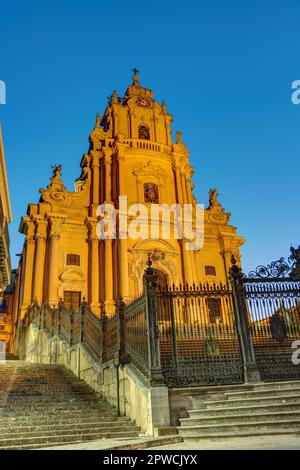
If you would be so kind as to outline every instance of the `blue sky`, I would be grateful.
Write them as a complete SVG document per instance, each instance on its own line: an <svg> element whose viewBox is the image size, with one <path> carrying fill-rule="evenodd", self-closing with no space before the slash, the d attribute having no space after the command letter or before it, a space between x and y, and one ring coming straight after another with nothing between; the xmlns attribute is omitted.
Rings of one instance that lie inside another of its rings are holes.
<svg viewBox="0 0 300 470"><path fill-rule="evenodd" d="M232 223L247 240L242 250L245 271L288 254L290 244L300 244L299 195L299 163L300 107L291 103L291 83L300 77L299 63L300 1L177 1L154 0L150 2L126 1L54 1L2 1L0 13L0 79L7 83L7 105L0 105L0 120L2 124L13 212L13 222L10 229L13 264L17 264L14 254L21 251L23 236L17 233L20 217L25 214L28 202L38 202L39 187L48 185L52 163L63 163L63 179L69 190L73 188L73 181L79 174L79 161L88 148L88 137L98 111L102 113L113 88L121 95L131 81L131 68L135 66L140 69L141 84L154 90L156 100L165 99L169 110L174 116L173 130L182 130L184 141L190 150L191 163L195 168L196 195L199 202L207 204L209 188L218 188L222 205L232 213Z"/></svg>

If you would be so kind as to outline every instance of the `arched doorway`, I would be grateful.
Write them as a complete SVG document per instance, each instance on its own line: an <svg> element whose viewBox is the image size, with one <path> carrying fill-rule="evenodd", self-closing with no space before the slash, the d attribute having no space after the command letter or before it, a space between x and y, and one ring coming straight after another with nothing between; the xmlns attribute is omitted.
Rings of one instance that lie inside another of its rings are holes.
<svg viewBox="0 0 300 470"><path fill-rule="evenodd" d="M158 316L158 320L161 321L169 321L170 319L170 313L169 300L161 295L160 296L160 292L166 290L168 286L168 282L167 277L165 273L157 269L155 269L155 270L157 277L157 282L156 280L158 291L157 302Z"/></svg>
<svg viewBox="0 0 300 470"><path fill-rule="evenodd" d="M164 272L161 271L156 269L157 279L157 285L159 289L159 290L163 290L167 288L168 284L167 279L167 277Z"/></svg>

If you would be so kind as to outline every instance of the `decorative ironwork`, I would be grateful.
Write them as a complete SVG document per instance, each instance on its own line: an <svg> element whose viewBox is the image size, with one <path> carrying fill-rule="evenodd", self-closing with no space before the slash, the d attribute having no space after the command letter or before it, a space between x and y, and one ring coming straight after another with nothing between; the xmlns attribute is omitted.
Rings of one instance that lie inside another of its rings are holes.
<svg viewBox="0 0 300 470"><path fill-rule="evenodd" d="M297 250L293 247L290 248L291 254L286 261L284 257L272 262L266 266L262 265L257 266L256 270L250 271L247 277L250 278L263 278L261 279L270 278L284 278L289 277L295 280L300 280L300 245Z"/></svg>
<svg viewBox="0 0 300 470"><path fill-rule="evenodd" d="M289 275L291 271L293 266L286 261L283 256L278 260L272 262L266 266L260 265L257 267L255 271L250 271L247 277L252 278L270 278L268 277L277 278L284 277Z"/></svg>

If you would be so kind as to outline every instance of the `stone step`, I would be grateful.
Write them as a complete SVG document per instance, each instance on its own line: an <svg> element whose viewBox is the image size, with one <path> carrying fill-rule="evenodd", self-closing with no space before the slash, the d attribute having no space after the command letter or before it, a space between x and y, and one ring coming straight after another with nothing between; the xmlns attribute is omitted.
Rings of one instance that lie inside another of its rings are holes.
<svg viewBox="0 0 300 470"><path fill-rule="evenodd" d="M103 409L110 408L108 404L99 400L87 400L83 401L77 400L60 403L58 399L56 400L52 400L47 402L43 402L35 401L31 403L27 403L25 404L22 402L6 400L6 402L2 404L0 410L5 411L10 409L30 410L44 410L46 405L48 409L78 409L78 407L83 407L86 409Z"/></svg>
<svg viewBox="0 0 300 470"><path fill-rule="evenodd" d="M300 432L292 430L289 430L278 428L275 429L277 430L257 431L253 432L253 430L249 431L238 431L233 435L230 433L223 433L217 432L214 434L203 434L200 436L197 434L191 434L184 436L184 442L186 442L213 441L217 442L220 441L228 440L232 442L234 438L248 438L270 436L285 436L283 435L298 436L300 437Z"/></svg>
<svg viewBox="0 0 300 470"><path fill-rule="evenodd" d="M82 416L101 416L105 414L112 414L112 410L105 408L106 409L100 408L91 408L85 409L77 408L79 409L74 408L70 409L66 408L67 409L53 409L55 408L47 409L33 409L25 410L20 411L12 408L2 411L0 414L1 419L7 416L8 417L17 415L19 417L25 417L29 415L33 418L40 415L55 416L59 418L59 416L75 416L73 417Z"/></svg>
<svg viewBox="0 0 300 470"><path fill-rule="evenodd" d="M42 396L38 395L26 396L20 397L12 395L9 392L7 396L7 401L10 403L16 402L21 404L25 406L31 403L40 403L45 404L50 403L54 403L59 400L60 402L65 404L69 403L76 402L84 404L85 403L94 402L99 403L97 402L103 403L104 399L97 395L93 396L70 394L64 396L56 395L52 395Z"/></svg>
<svg viewBox="0 0 300 470"><path fill-rule="evenodd" d="M25 446L30 449L33 444L35 448L49 446L53 446L59 443L61 445L68 443L82 442L91 440L106 439L132 438L138 436L138 431L123 431L125 432L96 433L98 432L86 434L85 433L81 435L76 433L62 436L58 439L54 436L37 436L33 438L22 437L11 439L0 439L0 450L9 449L19 449Z"/></svg>
<svg viewBox="0 0 300 470"><path fill-rule="evenodd" d="M208 409L220 407L232 407L245 405L244 406L248 405L277 404L282 404L294 402L296 403L300 403L300 399L299 395L295 395L281 396L275 397L247 398L231 400L212 400L203 402L203 406Z"/></svg>
<svg viewBox="0 0 300 470"><path fill-rule="evenodd" d="M0 395L1 399L0 416L0 448L28 449L97 439L116 438L125 439L138 437L141 429L126 417L117 417L115 408L108 403L102 396L91 389L88 385L62 366L28 365L20 364L16 367L13 365L9 367L0 368Z"/></svg>
<svg viewBox="0 0 300 470"><path fill-rule="evenodd" d="M53 416L40 416L36 418L27 415L23 418L15 417L9 417L1 418L1 422L0 427L10 427L35 427L37 430L40 426L71 425L84 424L89 424L90 426L97 425L103 422L131 422L129 417L119 417L108 414L102 414L97 417L96 415L88 416L83 414L74 417L72 416L59 416L61 417Z"/></svg>
<svg viewBox="0 0 300 470"><path fill-rule="evenodd" d="M140 432L140 427L136 426L132 424L130 425L127 423L123 425L119 424L117 427L109 426L100 426L93 428L87 426L68 429L69 428L57 429L45 429L47 430L39 429L38 432L38 436L41 437L46 436L51 437L60 436L64 439L66 437L70 435L80 435L88 436L91 434L100 434L104 435L111 434L117 434L125 432ZM30 431L26 431L20 430L19 432L10 430L1 434L0 443L4 440L23 438L35 438L37 434L36 430Z"/></svg>
<svg viewBox="0 0 300 470"><path fill-rule="evenodd" d="M191 418L212 417L221 415L225 415L230 417L233 414L237 414L242 416L250 412L253 414L258 414L262 413L288 411L300 411L300 401L298 402L294 402L277 404L246 406L222 407L204 409L189 410L189 414Z"/></svg>
<svg viewBox="0 0 300 470"><path fill-rule="evenodd" d="M129 420L125 420L121 421L119 419L115 420L108 418L106 419L82 422L82 420L78 420L74 422L65 423L65 421L58 422L54 421L48 424L44 424L43 422L34 425L30 423L21 423L17 422L4 425L4 423L0 423L0 436L2 437L8 433L30 433L38 431L40 432L72 430L96 430L106 428L116 429L131 428L135 426L133 422Z"/></svg>
<svg viewBox="0 0 300 470"><path fill-rule="evenodd" d="M283 395L285 396L294 395L298 393L300 396L300 383L299 383L297 388L296 386L292 387L288 387L281 389L264 390L259 390L240 392L229 392L224 394L224 397L229 399L227 400L234 400L242 398L255 398L268 397L272 394L272 397L282 396Z"/></svg>
<svg viewBox="0 0 300 470"><path fill-rule="evenodd" d="M0 384L7 385L12 390L18 393L17 391L26 390L30 391L33 384L34 386L41 387L45 387L47 386L49 390L55 390L60 391L69 390L74 388L74 392L75 391L86 393L91 393L91 388L86 385L77 384L73 382L61 381L62 382L39 381L30 380L30 386L28 383L29 381L20 383L15 380L16 379L4 381L0 376Z"/></svg>
<svg viewBox="0 0 300 470"><path fill-rule="evenodd" d="M298 412L292 411L281 412L257 413L237 414L233 414L229 416L220 414L216 416L200 417L196 417L184 418L180 419L180 423L182 427L188 426L209 425L222 424L224 423L229 425L232 424L240 424L245 422L249 423L254 422L266 422L268 421L276 424L278 420L279 421L283 421L292 419L296 419L300 421L300 410Z"/></svg>
<svg viewBox="0 0 300 470"><path fill-rule="evenodd" d="M286 388L293 388L291 387L299 388L300 384L300 380L295 380L297 381L292 381L272 382L263 382L257 383L252 386L254 390L275 390L280 389L278 390L283 390Z"/></svg>
<svg viewBox="0 0 300 470"><path fill-rule="evenodd" d="M220 433L227 433L233 436L242 431L248 432L252 432L254 434L258 432L263 433L279 428L282 430L289 431L300 432L300 418L291 419L287 420L279 420L275 423L271 421L255 421L251 422L246 420L242 423L229 424L221 423L223 424L207 425L185 426L178 428L178 433L184 437L190 435L197 435L200 437L203 435L216 435Z"/></svg>

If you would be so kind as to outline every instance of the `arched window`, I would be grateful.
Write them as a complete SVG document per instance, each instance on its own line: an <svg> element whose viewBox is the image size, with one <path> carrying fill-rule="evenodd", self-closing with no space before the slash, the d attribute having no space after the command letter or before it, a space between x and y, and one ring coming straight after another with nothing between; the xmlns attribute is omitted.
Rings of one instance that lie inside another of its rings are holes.
<svg viewBox="0 0 300 470"><path fill-rule="evenodd" d="M138 135L139 135L139 139L150 140L150 133L148 127L144 125L140 125Z"/></svg>

